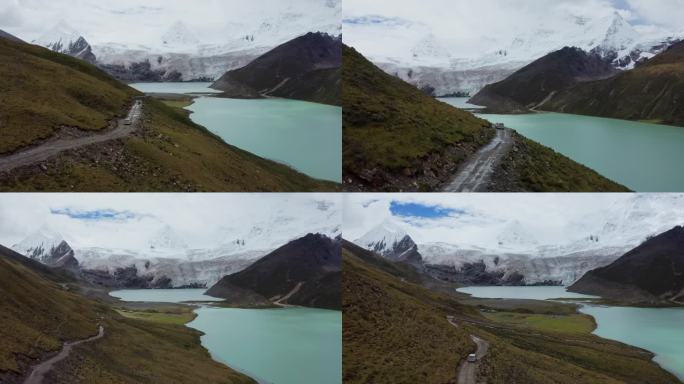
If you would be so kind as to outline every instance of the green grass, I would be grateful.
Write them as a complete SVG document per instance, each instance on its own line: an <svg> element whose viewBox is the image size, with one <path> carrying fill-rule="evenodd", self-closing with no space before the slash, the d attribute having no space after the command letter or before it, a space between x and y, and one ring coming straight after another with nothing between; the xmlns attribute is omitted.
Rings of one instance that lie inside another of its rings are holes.
<svg viewBox="0 0 684 384"><path fill-rule="evenodd" d="M496 169L492 179L496 181L505 180L501 189L494 185L493 191L561 192L628 192L629 189L566 157L546 147L515 133L515 147L505 156Z"/></svg>
<svg viewBox="0 0 684 384"><path fill-rule="evenodd" d="M525 314L512 312L482 312L483 316L490 320L507 324L541 331L550 332L590 334L595 328L595 323L591 316L580 314L562 315Z"/></svg>
<svg viewBox="0 0 684 384"><path fill-rule="evenodd" d="M150 310L144 311L136 311L124 309L116 309L117 313L127 318L143 320L164 324L174 324L183 325L193 320L197 316L190 310L178 313L168 312L162 312Z"/></svg>
<svg viewBox="0 0 684 384"><path fill-rule="evenodd" d="M64 342L95 336L99 323L105 327L105 335L102 339L75 347L67 358L56 364L47 376L45 382L56 383L132 384L143 383L240 383L255 383L251 379L213 360L200 343L200 332L181 325L192 316L189 307L172 307L160 309L156 314L150 310L125 312L136 319L122 316L107 305L92 300L63 287L60 275L37 263L0 248L0 358L0 382L12 382L27 371L31 364L60 349Z"/></svg>
<svg viewBox="0 0 684 384"><path fill-rule="evenodd" d="M34 165L14 170L0 179L0 190L5 191L248 191L335 191L341 187L335 183L313 179L287 166L260 157L230 145L189 119L187 110L181 109L189 99L162 102L149 97L144 101L145 129L126 139L99 144L64 152L44 163L49 166L47 172ZM133 97L140 93L114 79L94 66L80 60L36 46L0 39L0 115L0 153L13 151L54 136L60 126L76 127L83 131L95 131L107 126L107 121L126 114Z"/></svg>
<svg viewBox="0 0 684 384"><path fill-rule="evenodd" d="M8 179L0 184L0 191L113 191L125 192L140 191L250 191L334 191L340 187L337 183L315 180L284 165L268 160L227 144L204 128L192 122L184 110L166 105L162 102L148 97L145 101L145 128L141 135L133 136L125 141L110 142L96 146L91 146L76 152L63 153L48 161L48 171L31 170L12 174Z"/></svg>
<svg viewBox="0 0 684 384"><path fill-rule="evenodd" d="M0 39L0 124L2 139L0 143L0 154L14 151L42 139L50 138L60 126L77 127L84 130L98 130L107 126L107 121L114 117L123 115L133 96L139 93L133 89L120 83L86 62L50 51L41 47Z"/></svg>
<svg viewBox="0 0 684 384"><path fill-rule="evenodd" d="M680 101L684 92L684 43L677 43L668 50L632 70L625 71L609 79L579 84L557 95L548 103L543 106L545 110L650 122L680 126L684 126L684 107Z"/></svg>
<svg viewBox="0 0 684 384"><path fill-rule="evenodd" d="M460 158L450 160L459 163L475 148L488 142L494 133L487 122L468 113L436 100L420 91L411 85L385 73L367 60L353 49L345 46L343 50L342 93L343 115L343 171L346 177L357 177L367 170L377 169L389 175L404 174L418 177L426 172L436 172L439 179L447 178L440 166L440 161L435 160L434 169L424 170L424 163L430 156L445 157L448 149L459 147ZM398 186L388 185L388 189L399 190ZM459 157L453 153L450 157Z"/></svg>
<svg viewBox="0 0 684 384"><path fill-rule="evenodd" d="M588 333L593 329L592 319L577 313L575 304L547 303L531 300L474 299L460 295L446 295L431 291L420 285L402 280L399 271L368 260L368 255L356 256L357 249L345 246L343 250L343 379L345 383L454 383L459 361L474 347L468 335L477 335L490 343L489 353L482 359L478 369L478 381L493 384L523 383L528 384L626 384L667 384L679 382L676 378L653 362L651 353L617 342L603 339ZM509 308L504 312L482 315L477 308ZM455 316L458 328L446 323L446 315Z"/></svg>
<svg viewBox="0 0 684 384"><path fill-rule="evenodd" d="M455 377L455 369L461 359L474 350L475 346L464 331L449 324L446 319L446 313L450 310L456 310L461 306L446 296L426 290L418 285L403 283L399 279L364 262L344 248L343 251L343 383L447 383Z"/></svg>

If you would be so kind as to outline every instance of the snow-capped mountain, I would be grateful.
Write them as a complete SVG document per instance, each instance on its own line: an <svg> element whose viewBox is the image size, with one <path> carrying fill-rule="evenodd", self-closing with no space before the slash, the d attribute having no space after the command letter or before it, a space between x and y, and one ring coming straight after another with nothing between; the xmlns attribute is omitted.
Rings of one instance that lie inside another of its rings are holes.
<svg viewBox="0 0 684 384"><path fill-rule="evenodd" d="M418 248L414 241L406 232L406 231L396 224L390 221L385 221L355 241L355 243L380 255L392 261L407 262L416 265L422 265L422 257L418 252Z"/></svg>
<svg viewBox="0 0 684 384"><path fill-rule="evenodd" d="M156 251L171 251L180 250L188 248L187 244L183 240L169 225L165 225L156 233L150 241L150 249Z"/></svg>
<svg viewBox="0 0 684 384"><path fill-rule="evenodd" d="M168 50L176 50L193 49L201 42L188 27L181 21L176 21L162 36L162 43Z"/></svg>
<svg viewBox="0 0 684 384"><path fill-rule="evenodd" d="M651 237L684 223L684 195L662 195L652 196L639 194L623 199L619 199L600 210L564 224L561 239L546 239L518 220L512 220L501 224L485 220L474 229L457 232L440 242L418 242L417 249L421 256L424 264L436 266L444 274L455 274L465 279L464 270L477 273L483 283L494 283L509 282L531 284L551 282L567 285L573 283L588 271L608 264ZM379 253L388 252L404 237L411 238L409 226L390 221L382 224L355 241L356 244Z"/></svg>
<svg viewBox="0 0 684 384"><path fill-rule="evenodd" d="M74 252L69 245L60 234L47 228L42 228L24 239L19 243L12 246L12 249L19 253L44 264L53 267L60 267L73 268L78 266L78 262L74 257Z"/></svg>
<svg viewBox="0 0 684 384"><path fill-rule="evenodd" d="M401 23L373 22L345 24L345 40L353 47L358 39L360 52L384 70L422 88L428 86L434 88L436 96L459 92L475 93L488 84L502 80L512 73L535 60L567 46L597 53L612 63L618 69L631 69L639 62L661 52L673 43L684 37L681 32L659 30L646 32L638 30L622 17L619 12L608 16L592 18L568 14L562 26L546 26L542 20L536 28L529 28L517 35L508 35L482 39L482 48L476 53L463 53L459 46L450 43L447 38L436 36L429 26L416 22L405 21ZM403 41L404 47L398 50L395 44L385 44L387 38Z"/></svg>
<svg viewBox="0 0 684 384"><path fill-rule="evenodd" d="M92 48L85 38L77 31L65 22L62 21L46 32L37 39L32 42L35 44L40 45L57 52L65 54L82 59L91 63L95 63L96 58L92 51Z"/></svg>
<svg viewBox="0 0 684 384"><path fill-rule="evenodd" d="M322 32L337 36L341 34L341 26L338 22L340 9L338 2L333 2L330 6L316 7L309 12L286 11L278 15L266 18L255 28L242 23L228 23L220 34L221 38L211 42L201 41L191 26L179 21L170 26L160 37L157 43L139 44L123 44L119 42L104 42L93 45L93 51L99 63L120 78L124 76L129 80L145 80L145 73L151 71L161 72L160 78L169 78L175 73L181 74L178 80L217 79L229 70L243 67L259 56L279 45L309 32ZM144 71L134 72L141 65L150 67Z"/></svg>

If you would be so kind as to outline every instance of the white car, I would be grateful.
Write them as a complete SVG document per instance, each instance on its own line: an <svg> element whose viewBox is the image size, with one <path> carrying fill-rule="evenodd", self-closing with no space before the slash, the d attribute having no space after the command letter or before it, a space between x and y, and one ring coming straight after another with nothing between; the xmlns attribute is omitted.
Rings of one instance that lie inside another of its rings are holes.
<svg viewBox="0 0 684 384"><path fill-rule="evenodd" d="M477 358L476 354L469 354L467 358L467 361L471 363L473 363L477 362Z"/></svg>

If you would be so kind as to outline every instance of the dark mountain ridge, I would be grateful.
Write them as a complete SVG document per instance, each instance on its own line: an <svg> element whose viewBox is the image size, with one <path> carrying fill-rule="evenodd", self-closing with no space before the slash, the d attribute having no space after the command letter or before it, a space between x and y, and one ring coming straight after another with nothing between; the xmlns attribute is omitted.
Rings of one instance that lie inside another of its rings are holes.
<svg viewBox="0 0 684 384"><path fill-rule="evenodd" d="M579 48L573 47L567 47L551 53L535 61L519 70L500 82L488 85L470 99L469 103L485 106L494 112L511 113L517 113L526 112L542 104L556 93L566 89L577 83L608 78L619 72L607 61L597 54L593 53L588 53Z"/></svg>
<svg viewBox="0 0 684 384"><path fill-rule="evenodd" d="M311 33L311 32L283 44L262 55L244 67L227 72L214 83L210 87L224 91L225 97L244 98L279 97L303 100L340 106L341 38L322 33Z"/></svg>
<svg viewBox="0 0 684 384"><path fill-rule="evenodd" d="M294 240L273 251L242 271L224 277L207 291L208 295L224 298L237 305L265 305L273 302L285 304L334 309L340 309L341 275L340 241L320 234L309 234L301 238Z"/></svg>
<svg viewBox="0 0 684 384"><path fill-rule="evenodd" d="M597 295L616 300L633 302L644 302L656 304L684 304L684 227L679 226L649 239L607 266L595 269L587 273L567 290L574 292Z"/></svg>
<svg viewBox="0 0 684 384"><path fill-rule="evenodd" d="M557 94L544 104L542 109L551 111L634 120L643 120L660 123L684 126L684 105L681 101L684 96L684 42L678 42L656 56L632 69L608 79L577 84Z"/></svg>

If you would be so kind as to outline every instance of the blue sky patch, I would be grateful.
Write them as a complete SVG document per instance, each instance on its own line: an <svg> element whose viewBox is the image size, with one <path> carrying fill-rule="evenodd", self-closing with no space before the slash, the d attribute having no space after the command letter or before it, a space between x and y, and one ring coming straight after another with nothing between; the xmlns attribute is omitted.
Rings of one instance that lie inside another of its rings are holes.
<svg viewBox="0 0 684 384"><path fill-rule="evenodd" d="M427 205L416 203L408 203L396 201L392 201L390 204L390 211L394 216L407 217L430 218L432 219L446 217L463 214L466 212L460 209L445 208L438 205Z"/></svg>
<svg viewBox="0 0 684 384"><path fill-rule="evenodd" d="M64 215L73 219L99 221L114 221L135 219L143 216L130 211L119 211L111 209L85 210L79 210L68 208L62 208L60 209L51 209L51 213L57 215Z"/></svg>

